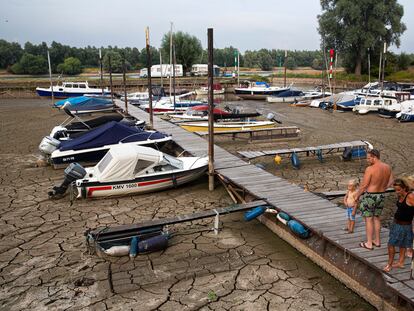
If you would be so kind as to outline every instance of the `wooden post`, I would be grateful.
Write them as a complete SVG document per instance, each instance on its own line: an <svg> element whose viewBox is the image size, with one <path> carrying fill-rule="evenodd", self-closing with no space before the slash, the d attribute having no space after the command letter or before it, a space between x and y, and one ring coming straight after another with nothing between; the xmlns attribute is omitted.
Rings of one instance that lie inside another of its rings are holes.
<svg viewBox="0 0 414 311"><path fill-rule="evenodd" d="M100 81L102 93L103 96L104 94L103 77L103 69L102 56L101 49L99 49L99 53L100 67Z"/></svg>
<svg viewBox="0 0 414 311"><path fill-rule="evenodd" d="M163 88L163 67L162 56L161 47L159 50L160 66L160 70L161 74L160 78L161 88Z"/></svg>
<svg viewBox="0 0 414 311"><path fill-rule="evenodd" d="M147 78L148 84L149 104L150 126L150 130L154 128L153 121L153 115L152 96L152 90L151 71L151 63L150 44L149 31L149 27L147 27L146 30L146 42L147 62L147 72L148 70Z"/></svg>
<svg viewBox="0 0 414 311"><path fill-rule="evenodd" d="M286 83L287 69L287 50L285 50L284 66L284 87L286 87Z"/></svg>
<svg viewBox="0 0 414 311"><path fill-rule="evenodd" d="M388 43L384 42L383 58L382 67L382 71L381 88L381 96L383 91L384 86L385 72L386 57L387 49L387 44Z"/></svg>
<svg viewBox="0 0 414 311"><path fill-rule="evenodd" d="M169 73L169 91L170 101L171 103L172 89L172 78L171 69L173 61L172 58L172 30L173 24L171 21L170 26L170 56Z"/></svg>
<svg viewBox="0 0 414 311"><path fill-rule="evenodd" d="M370 48L368 48L368 71L369 85L371 82L371 72L370 68L371 64L370 57Z"/></svg>
<svg viewBox="0 0 414 311"><path fill-rule="evenodd" d="M240 54L238 51L237 65L238 65L237 80L237 85L240 85L240 78L239 80L240 74Z"/></svg>
<svg viewBox="0 0 414 311"><path fill-rule="evenodd" d="M176 74L175 76L176 63L175 46L173 45L173 75L172 73L173 79L173 95L174 111L176 108L176 84L175 80Z"/></svg>
<svg viewBox="0 0 414 311"><path fill-rule="evenodd" d="M123 56L123 85L124 91L125 109L125 113L128 114L128 102L127 98L126 81L126 71L125 56Z"/></svg>
<svg viewBox="0 0 414 311"><path fill-rule="evenodd" d="M111 61L111 57L108 53L108 60L109 70L110 82L110 86L111 98L112 104L114 104L113 89L112 72Z"/></svg>
<svg viewBox="0 0 414 311"><path fill-rule="evenodd" d="M52 106L54 105L54 93L53 88L52 75L51 64L49 50L47 50L47 55L49 70L50 86L51 90L51 94Z"/></svg>
<svg viewBox="0 0 414 311"><path fill-rule="evenodd" d="M214 121L213 108L214 102L213 79L213 29L208 27L208 135L209 140L208 143L208 147L209 163L208 167L209 169L208 173L209 179L209 190L212 191L214 190Z"/></svg>

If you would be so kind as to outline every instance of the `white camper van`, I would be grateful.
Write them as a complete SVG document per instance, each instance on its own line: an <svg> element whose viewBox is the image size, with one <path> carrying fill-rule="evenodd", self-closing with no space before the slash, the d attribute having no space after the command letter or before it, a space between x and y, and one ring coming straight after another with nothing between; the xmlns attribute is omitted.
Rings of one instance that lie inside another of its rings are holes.
<svg viewBox="0 0 414 311"><path fill-rule="evenodd" d="M192 67L191 71L191 75L196 76L207 76L208 74L208 65L206 64L194 64ZM213 65L213 75L215 76L219 76L220 74L220 67L216 65Z"/></svg>
<svg viewBox="0 0 414 311"><path fill-rule="evenodd" d="M166 64L164 65L153 65L151 68L151 76L154 77L168 77L173 76L173 74L172 69L173 65ZM183 75L183 66L180 64L176 64L175 67L175 76L178 77L182 77ZM144 68L140 70L140 77L143 78L148 76L148 73L147 68Z"/></svg>

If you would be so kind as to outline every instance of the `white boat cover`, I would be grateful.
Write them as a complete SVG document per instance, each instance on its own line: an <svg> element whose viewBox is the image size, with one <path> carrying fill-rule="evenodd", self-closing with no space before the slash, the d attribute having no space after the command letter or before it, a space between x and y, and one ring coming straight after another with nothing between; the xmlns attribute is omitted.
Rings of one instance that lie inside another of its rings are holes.
<svg viewBox="0 0 414 311"><path fill-rule="evenodd" d="M94 170L95 176L99 182L107 182L127 180L131 180L135 178L136 174L149 167L150 166L159 164L163 158L163 153L151 148L147 147L132 145L123 145L122 144L111 147L109 151L95 167Z"/></svg>

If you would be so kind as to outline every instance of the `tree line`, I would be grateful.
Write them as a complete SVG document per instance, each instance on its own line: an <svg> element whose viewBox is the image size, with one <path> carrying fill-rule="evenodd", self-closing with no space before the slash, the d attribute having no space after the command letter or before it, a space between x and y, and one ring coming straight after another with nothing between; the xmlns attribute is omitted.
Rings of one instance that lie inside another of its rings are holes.
<svg viewBox="0 0 414 311"><path fill-rule="evenodd" d="M18 43L0 40L0 67L16 74L44 74L48 72L47 53L49 50L52 72L60 74L73 75L81 73L84 68L100 66L99 53L99 47L89 46L83 48L73 47L53 41L49 47L45 42L36 45L27 41L23 47ZM290 69L298 67L311 67L318 70L325 68L327 63L326 57L321 50L310 51L300 50L287 51L278 49L262 49L258 50L248 50L239 55L240 67L252 67L267 71L275 67L281 67L285 65ZM208 63L208 51L203 49L199 39L186 33L180 31L173 34L173 48L170 52L170 34L166 33L163 37L160 48L150 47L151 65L159 64L160 60L165 64L170 63L170 56L174 58L177 64L182 64L184 71L189 72L193 64L200 63ZM109 70L109 57L111 61L111 68L113 72L122 72L125 65L126 70L136 70L146 67L147 53L145 48L141 49L127 47L123 48L109 46L100 48L103 58L103 65L105 70ZM214 64L232 71L239 52L237 48L231 46L214 50ZM388 52L387 57L386 74L407 69L409 65L414 65L414 54L408 54L402 53L398 55ZM343 66L350 71L354 69L353 65L349 62L349 55L339 53L339 66ZM371 73L375 76L378 72L379 65L377 61L380 55L374 55L372 50L371 61ZM362 71L367 72L367 58L362 63Z"/></svg>

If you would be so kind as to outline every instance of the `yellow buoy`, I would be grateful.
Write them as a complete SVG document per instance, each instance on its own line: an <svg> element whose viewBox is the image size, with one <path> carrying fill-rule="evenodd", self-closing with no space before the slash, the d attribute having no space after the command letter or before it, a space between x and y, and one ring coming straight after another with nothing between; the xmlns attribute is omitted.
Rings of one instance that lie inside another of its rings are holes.
<svg viewBox="0 0 414 311"><path fill-rule="evenodd" d="M276 155L274 158L274 162L278 165L281 163L282 159L279 155Z"/></svg>

